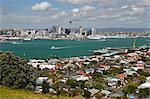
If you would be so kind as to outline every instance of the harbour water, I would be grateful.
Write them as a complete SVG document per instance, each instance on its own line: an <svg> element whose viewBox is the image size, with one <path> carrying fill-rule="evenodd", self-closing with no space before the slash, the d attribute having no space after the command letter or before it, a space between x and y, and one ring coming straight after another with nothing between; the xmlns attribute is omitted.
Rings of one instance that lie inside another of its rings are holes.
<svg viewBox="0 0 150 99"><path fill-rule="evenodd" d="M48 58L56 56L59 57L67 57L84 56L88 56L93 54L88 50L92 50L99 49L109 47L128 47L132 46L132 43L134 39L130 38L125 38L127 39L115 39L97 40L82 40L78 41L74 40L71 41L67 40L44 40L26 41L10 41L2 43L0 43L0 50L3 51L9 51L15 53L15 55L28 59L33 58ZM150 38L137 38L136 41L136 46L144 46L142 45L150 46Z"/></svg>

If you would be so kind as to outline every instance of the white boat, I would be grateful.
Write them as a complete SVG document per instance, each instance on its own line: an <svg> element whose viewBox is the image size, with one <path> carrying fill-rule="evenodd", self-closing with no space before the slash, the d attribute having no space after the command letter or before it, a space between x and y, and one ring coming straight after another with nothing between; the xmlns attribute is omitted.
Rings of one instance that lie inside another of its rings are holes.
<svg viewBox="0 0 150 99"><path fill-rule="evenodd" d="M94 50L91 52L96 53L101 53L101 54L109 52L109 50L105 49L97 49L99 50Z"/></svg>
<svg viewBox="0 0 150 99"><path fill-rule="evenodd" d="M69 47L59 47L51 46L50 50L51 48L51 50L55 50L67 48Z"/></svg>
<svg viewBox="0 0 150 99"><path fill-rule="evenodd" d="M56 49L56 47L55 46L51 46L50 50L51 49Z"/></svg>
<svg viewBox="0 0 150 99"><path fill-rule="evenodd" d="M20 44L22 43L16 42L12 42L12 44Z"/></svg>
<svg viewBox="0 0 150 99"><path fill-rule="evenodd" d="M30 41L32 39L30 38L24 38L25 41Z"/></svg>

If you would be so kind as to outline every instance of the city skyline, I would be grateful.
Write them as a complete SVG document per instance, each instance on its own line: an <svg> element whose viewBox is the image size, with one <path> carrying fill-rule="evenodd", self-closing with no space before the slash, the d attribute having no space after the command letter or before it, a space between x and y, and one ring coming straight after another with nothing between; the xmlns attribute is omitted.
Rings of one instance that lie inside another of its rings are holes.
<svg viewBox="0 0 150 99"><path fill-rule="evenodd" d="M87 27L105 28L121 28L119 27L128 28L146 28L150 27L150 0L4 0L6 1L1 1L0 13L1 21L0 28L47 28L57 24L61 25L65 27L71 27L69 28L83 26ZM69 22L72 21L72 23Z"/></svg>

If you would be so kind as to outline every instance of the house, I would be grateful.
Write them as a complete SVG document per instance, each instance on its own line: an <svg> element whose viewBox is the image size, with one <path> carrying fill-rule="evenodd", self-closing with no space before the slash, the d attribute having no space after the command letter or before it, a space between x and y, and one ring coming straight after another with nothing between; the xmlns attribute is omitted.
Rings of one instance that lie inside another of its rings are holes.
<svg viewBox="0 0 150 99"><path fill-rule="evenodd" d="M117 87L117 83L122 80L118 79L120 78L115 78L107 77L107 82L108 86L115 88Z"/></svg>
<svg viewBox="0 0 150 99"><path fill-rule="evenodd" d="M41 93L43 91L42 86L43 81L47 81L48 79L48 77L39 77L36 79L36 83L35 92L37 93Z"/></svg>
<svg viewBox="0 0 150 99"><path fill-rule="evenodd" d="M78 76L72 77L77 81L85 81L90 79L91 78L86 76L80 75L76 75Z"/></svg>
<svg viewBox="0 0 150 99"><path fill-rule="evenodd" d="M142 63L137 63L136 66L137 67L140 69L144 69L144 64Z"/></svg>
<svg viewBox="0 0 150 99"><path fill-rule="evenodd" d="M102 90L100 93L105 95L108 96L112 93L113 92L111 92L107 90Z"/></svg>
<svg viewBox="0 0 150 99"><path fill-rule="evenodd" d="M117 74L116 77L123 80L125 79L125 74Z"/></svg>
<svg viewBox="0 0 150 99"><path fill-rule="evenodd" d="M103 64L99 66L105 69L103 70L107 70L110 69L110 66L105 64Z"/></svg>
<svg viewBox="0 0 150 99"><path fill-rule="evenodd" d="M120 62L118 63L123 64L129 64L129 62L125 60L120 60Z"/></svg>
<svg viewBox="0 0 150 99"><path fill-rule="evenodd" d="M39 85L40 85L44 82L42 81L47 81L48 79L48 77L38 77L36 80L36 84Z"/></svg>
<svg viewBox="0 0 150 99"><path fill-rule="evenodd" d="M46 68L52 70L50 69L55 69L55 65L51 65L43 64L39 66L39 68L44 69Z"/></svg>
<svg viewBox="0 0 150 99"><path fill-rule="evenodd" d="M85 73L87 74L91 74L94 73L95 69L91 68L87 69L85 69Z"/></svg>
<svg viewBox="0 0 150 99"><path fill-rule="evenodd" d="M119 98L125 95L124 94L121 90L121 92L117 92L110 94L110 97L113 98Z"/></svg>
<svg viewBox="0 0 150 99"><path fill-rule="evenodd" d="M136 73L138 72L131 70L133 69L122 69L126 72L123 74L128 75L138 74Z"/></svg>
<svg viewBox="0 0 150 99"><path fill-rule="evenodd" d="M87 90L91 93L91 99L93 97L94 99L94 95L99 92L99 90L94 88L92 89Z"/></svg>
<svg viewBox="0 0 150 99"><path fill-rule="evenodd" d="M77 66L71 63L69 63L65 65L64 64L63 69L70 68L77 68Z"/></svg>
<svg viewBox="0 0 150 99"><path fill-rule="evenodd" d="M136 63L135 66L131 67L132 69L136 71L140 69L144 69L145 65L144 63Z"/></svg>
<svg viewBox="0 0 150 99"><path fill-rule="evenodd" d="M36 86L35 89L36 94L37 93L41 93L43 91L42 86Z"/></svg>

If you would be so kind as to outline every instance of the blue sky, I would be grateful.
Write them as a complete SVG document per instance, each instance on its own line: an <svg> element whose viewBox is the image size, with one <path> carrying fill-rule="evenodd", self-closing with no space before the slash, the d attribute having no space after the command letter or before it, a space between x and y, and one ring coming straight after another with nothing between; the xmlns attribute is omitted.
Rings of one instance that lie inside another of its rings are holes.
<svg viewBox="0 0 150 99"><path fill-rule="evenodd" d="M129 28L127 27L134 28L141 28L150 27L150 0L1 0L0 11L0 22L1 20L0 28L49 28L54 25L61 25L65 27L78 27L82 25L82 26L86 27L107 28L111 28L115 27L116 28L120 27ZM69 21L72 20L72 24L70 26Z"/></svg>

